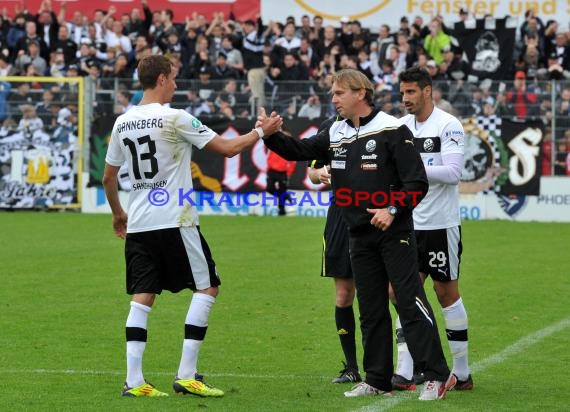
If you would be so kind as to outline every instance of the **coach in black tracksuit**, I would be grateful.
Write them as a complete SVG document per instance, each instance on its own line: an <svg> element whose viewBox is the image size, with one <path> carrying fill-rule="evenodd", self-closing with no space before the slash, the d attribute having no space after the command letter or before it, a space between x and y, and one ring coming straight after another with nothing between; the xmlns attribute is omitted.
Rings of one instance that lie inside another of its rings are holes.
<svg viewBox="0 0 570 412"><path fill-rule="evenodd" d="M340 71L333 76L332 101L343 120L334 122L329 129L322 130L316 136L306 139L291 139L280 133L264 138L266 146L288 160L329 159L336 201L340 205L350 233L350 253L359 302L361 326L363 336L365 381L369 386L357 393L345 392L346 397L380 394L391 391L391 380L393 372L392 325L389 311L388 282L392 283L399 305L399 311L406 340L414 361L425 374L427 381L446 382L449 372L442 349L434 316L418 276L417 251L413 229L412 210L415 205L413 195L407 195L402 206L394 208L376 206L369 200L362 201L357 206L354 198L349 206L348 196L354 196L354 192L371 193L382 191L387 194L391 191L419 192L416 203L424 197L428 189L428 182L422 161L413 144L413 135L406 126L399 126L397 119L372 108L373 87L367 78L358 71L349 69ZM339 190L343 190L344 198L339 197Z"/></svg>

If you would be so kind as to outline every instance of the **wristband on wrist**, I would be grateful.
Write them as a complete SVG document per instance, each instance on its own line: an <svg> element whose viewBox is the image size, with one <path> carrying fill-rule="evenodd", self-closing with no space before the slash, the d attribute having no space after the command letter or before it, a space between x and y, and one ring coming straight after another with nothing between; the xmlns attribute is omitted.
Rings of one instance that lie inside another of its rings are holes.
<svg viewBox="0 0 570 412"><path fill-rule="evenodd" d="M263 129L261 127L257 127L253 130L255 130L259 136L259 138L264 138L265 135Z"/></svg>

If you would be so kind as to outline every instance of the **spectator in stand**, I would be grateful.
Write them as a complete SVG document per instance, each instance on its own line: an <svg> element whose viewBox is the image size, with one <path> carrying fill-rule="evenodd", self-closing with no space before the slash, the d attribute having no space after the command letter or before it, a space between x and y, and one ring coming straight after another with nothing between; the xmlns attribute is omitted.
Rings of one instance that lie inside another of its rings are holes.
<svg viewBox="0 0 570 412"><path fill-rule="evenodd" d="M206 100L201 98L195 90L190 89L187 94L187 98L188 100L187 105L184 110L196 117L212 114L212 107Z"/></svg>
<svg viewBox="0 0 570 412"><path fill-rule="evenodd" d="M88 37L88 26L87 19L85 19L83 13L78 10L73 13L71 22L66 23L68 27L70 35L71 40L75 42L76 44L80 44L82 37ZM66 12L66 4L64 1L61 5L61 12L60 16L65 16ZM109 15L104 17L110 17Z"/></svg>
<svg viewBox="0 0 570 412"><path fill-rule="evenodd" d="M14 56L16 52L18 41L26 36L26 30L25 26L26 22L26 17L22 14L17 14L11 26L9 27L6 39L6 43L11 55Z"/></svg>
<svg viewBox="0 0 570 412"><path fill-rule="evenodd" d="M316 119L321 117L322 113L322 106L318 95L315 94L308 97L305 103L300 108L298 113L298 117L303 118Z"/></svg>
<svg viewBox="0 0 570 412"><path fill-rule="evenodd" d="M53 109L54 102L55 98L55 94L49 89L44 89L42 96L42 101L36 105L36 111L38 116L42 121L46 128L50 128L55 126L55 117Z"/></svg>
<svg viewBox="0 0 570 412"><path fill-rule="evenodd" d="M27 47L27 52L24 52L24 50L20 50L16 59L14 63L14 66L20 75L25 75L25 68L29 63L33 66L35 71L38 75L42 75L46 74L47 68L47 63L45 59L40 56L40 45L38 39L28 40Z"/></svg>
<svg viewBox="0 0 570 412"><path fill-rule="evenodd" d="M547 63L545 68L542 68L537 71L537 78L540 80L561 80L570 78L570 71L564 69L562 65L559 62L560 60L554 51L547 57Z"/></svg>
<svg viewBox="0 0 570 412"><path fill-rule="evenodd" d="M293 23L287 23L284 27L283 36L277 39L274 44L274 50L277 57L281 59L288 53L297 54L301 46L301 42L300 38L296 37L295 27Z"/></svg>
<svg viewBox="0 0 570 412"><path fill-rule="evenodd" d="M161 23L157 30L154 34L154 43L163 51L167 50L168 42L168 37L172 32L176 32L177 30L173 22L174 14L171 9L166 9L161 11Z"/></svg>
<svg viewBox="0 0 570 412"><path fill-rule="evenodd" d="M8 105L8 113L12 115L13 120L17 123L19 122L21 117L20 115L19 106L23 104L35 104L33 96L30 92L31 88L30 83L26 82L17 82L16 85L16 89L12 89L9 94L7 99Z"/></svg>
<svg viewBox="0 0 570 412"><path fill-rule="evenodd" d="M388 58L388 50L390 46L394 43L394 38L391 34L389 25L383 24L380 26L378 40L377 39L379 51L378 50L379 59L379 65L381 66L386 58Z"/></svg>
<svg viewBox="0 0 570 412"><path fill-rule="evenodd" d="M528 9L525 13L525 19L524 23L520 26L520 38L523 44L524 45L529 37L536 37L537 41L538 41L537 45L540 51L544 51L544 31L545 27L542 21L535 13L534 9Z"/></svg>
<svg viewBox="0 0 570 412"><path fill-rule="evenodd" d="M131 41L128 37L123 34L123 26L121 22L116 19L112 24L112 31L106 31L105 41L108 48L114 48L122 53L129 54L132 50L132 45ZM167 35L165 39L165 45L167 42Z"/></svg>
<svg viewBox="0 0 570 412"><path fill-rule="evenodd" d="M411 31L408 18L406 17L408 16L402 16L400 20L399 29L398 31L406 35L407 38L411 33Z"/></svg>
<svg viewBox="0 0 570 412"><path fill-rule="evenodd" d="M429 33L424 40L424 49L437 64L443 63L443 55L451 46L450 38L442 29L442 21L437 17L432 19L429 26Z"/></svg>
<svg viewBox="0 0 570 412"><path fill-rule="evenodd" d="M354 35L352 31L352 23L348 17L345 16L340 18L340 32L338 36L339 41L342 43L344 49L347 50L352 44L353 39Z"/></svg>
<svg viewBox="0 0 570 412"><path fill-rule="evenodd" d="M434 86L432 90L432 97L434 105L438 108L450 114L455 116L456 113L454 108L448 100L444 99L442 90L440 87Z"/></svg>
<svg viewBox="0 0 570 412"><path fill-rule="evenodd" d="M37 114L36 110L34 106L30 104L25 104L19 106L22 116L18 124L17 130L23 133L26 138L31 139L36 131L43 130L44 124L41 118Z"/></svg>
<svg viewBox="0 0 570 412"><path fill-rule="evenodd" d="M310 40L314 48L314 43L312 42L318 43L324 36L323 17L319 15L315 15L313 18L313 25L312 32L310 36Z"/></svg>
<svg viewBox="0 0 570 412"><path fill-rule="evenodd" d="M537 95L534 93L527 90L526 76L523 71L516 71L515 76L514 85L513 89L508 91L506 95L506 101L512 108L512 113L518 120L523 120L530 116L534 116L538 114L536 109L537 103Z"/></svg>
<svg viewBox="0 0 570 412"><path fill-rule="evenodd" d="M309 16L305 14L301 18L301 26L297 29L296 30L296 37L310 41L313 30L311 26L311 21Z"/></svg>
<svg viewBox="0 0 570 412"><path fill-rule="evenodd" d="M116 99L114 111L114 114L119 115L124 113L128 111L132 106L130 102L130 95L128 91L129 90L119 89L116 94Z"/></svg>
<svg viewBox="0 0 570 412"><path fill-rule="evenodd" d="M69 38L69 28L65 25L60 25L57 33L57 37L52 43L52 51L58 50L58 49L63 51L65 63L70 65L77 57L78 44Z"/></svg>
<svg viewBox="0 0 570 412"><path fill-rule="evenodd" d="M218 53L215 66L213 68L213 80L233 79L237 79L240 77L237 71L236 71L227 64L227 55L222 51Z"/></svg>
<svg viewBox="0 0 570 412"><path fill-rule="evenodd" d="M564 71L570 71L570 46L568 40L567 33L563 32L560 32L556 34L554 49L553 51L556 55L558 62L562 67Z"/></svg>
<svg viewBox="0 0 570 412"><path fill-rule="evenodd" d="M149 8L147 0L141 0L141 4L143 9L143 14L141 17L141 12L139 8L134 7L131 11L131 33L135 33L136 36L143 35L148 35L148 31L152 20L152 13Z"/></svg>
<svg viewBox="0 0 570 412"><path fill-rule="evenodd" d="M182 45L177 31L172 31L168 34L166 47L164 51L165 55L167 53L171 53L171 54L175 53L181 55L182 55Z"/></svg>
<svg viewBox="0 0 570 412"><path fill-rule="evenodd" d="M16 56L19 56L21 51L28 52L28 44L33 41L38 43L39 51L39 55L47 62L49 59L49 50L47 45L42 38L37 35L37 24L33 21L27 21L25 24L25 29L26 35L19 39L16 45Z"/></svg>
<svg viewBox="0 0 570 412"><path fill-rule="evenodd" d="M43 0L36 16L35 17L35 21L37 25L37 30L38 34L45 42L49 49L53 50L55 41L56 41L59 28L59 22L57 17L52 8L51 0ZM63 15L59 17L63 20Z"/></svg>
<svg viewBox="0 0 570 412"><path fill-rule="evenodd" d="M326 53L331 53L334 48L338 50L337 54L344 54L344 48L341 42L337 38L336 33L334 27L329 25L324 28L323 37L316 44L313 44L313 48L321 60Z"/></svg>
<svg viewBox="0 0 570 412"><path fill-rule="evenodd" d="M190 58L189 64L190 78L197 78L202 68L205 67L211 68L212 64L209 54L209 44L208 40L204 35L200 35L197 40L196 47L196 51L194 55Z"/></svg>
<svg viewBox="0 0 570 412"><path fill-rule="evenodd" d="M225 35L222 41L222 50L226 57L226 61L227 65L233 69L239 74L240 78L243 76L244 68L244 63L242 54L239 49L234 48L231 35Z"/></svg>
<svg viewBox="0 0 570 412"><path fill-rule="evenodd" d="M262 29L263 28L261 18L258 18L257 23L252 20L246 20L243 25L244 37L242 47L242 52L244 61L244 65L247 75L248 84L252 93L252 97L258 106L265 106L264 80L266 75L266 71L263 61L263 50L265 42Z"/></svg>
<svg viewBox="0 0 570 412"><path fill-rule="evenodd" d="M224 13L214 13L213 18L205 34L209 41L209 56L217 56L222 49L222 42L224 34Z"/></svg>

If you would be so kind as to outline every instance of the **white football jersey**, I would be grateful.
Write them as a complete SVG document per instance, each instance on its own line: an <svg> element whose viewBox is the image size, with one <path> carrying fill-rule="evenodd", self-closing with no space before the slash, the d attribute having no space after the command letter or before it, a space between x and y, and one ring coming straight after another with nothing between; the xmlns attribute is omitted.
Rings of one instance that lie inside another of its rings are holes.
<svg viewBox="0 0 570 412"><path fill-rule="evenodd" d="M400 119L412 132L414 136L414 143L420 154L426 169L432 166L443 166L442 155L464 153L464 128L458 119L435 106L433 112L425 122L417 122L414 115L406 115ZM424 230L442 229L460 225L459 198L459 190L458 185L440 184L430 182L428 193L413 212L414 225L415 229Z"/></svg>
<svg viewBox="0 0 570 412"><path fill-rule="evenodd" d="M118 117L114 125L106 157L107 164L119 167L127 160L131 187L129 199L127 233L186 226L194 226L198 224L198 215L192 203L179 196L179 190L186 194L192 187L191 164L192 144L200 149L216 136L215 132L203 124L196 118L183 110L172 109L156 103L132 107L126 114Z"/></svg>

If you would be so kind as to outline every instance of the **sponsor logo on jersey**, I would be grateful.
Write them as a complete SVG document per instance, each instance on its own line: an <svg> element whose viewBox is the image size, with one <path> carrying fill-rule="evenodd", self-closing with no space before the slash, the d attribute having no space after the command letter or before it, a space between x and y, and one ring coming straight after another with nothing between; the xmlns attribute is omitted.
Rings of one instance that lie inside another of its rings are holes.
<svg viewBox="0 0 570 412"><path fill-rule="evenodd" d="M334 169L346 169L346 161L331 160L331 168Z"/></svg>
<svg viewBox="0 0 570 412"><path fill-rule="evenodd" d="M372 152L376 149L376 141L372 140L369 140L366 144L365 148L367 152L371 153Z"/></svg>
<svg viewBox="0 0 570 412"><path fill-rule="evenodd" d="M347 149L343 147L334 147L336 148L332 148L334 155L334 157L346 157Z"/></svg>
<svg viewBox="0 0 570 412"><path fill-rule="evenodd" d="M363 160L376 160L378 156L379 155L373 154L369 155L362 155L361 158Z"/></svg>
<svg viewBox="0 0 570 412"><path fill-rule="evenodd" d="M429 166L432 166L434 161L434 158L429 158L427 162L428 167Z"/></svg>
<svg viewBox="0 0 570 412"><path fill-rule="evenodd" d="M377 163L370 163L366 162L368 163L362 163L361 166L362 170L365 171L375 171L379 168L378 167Z"/></svg>

